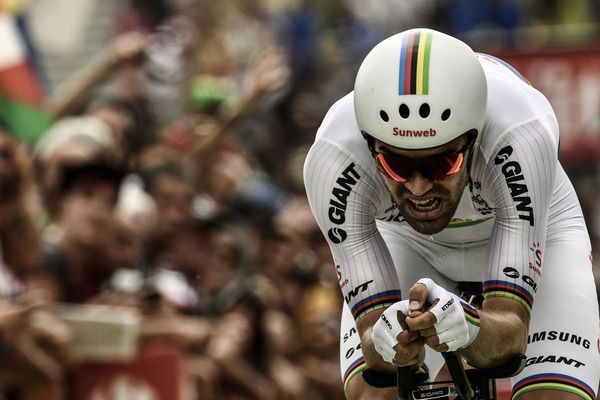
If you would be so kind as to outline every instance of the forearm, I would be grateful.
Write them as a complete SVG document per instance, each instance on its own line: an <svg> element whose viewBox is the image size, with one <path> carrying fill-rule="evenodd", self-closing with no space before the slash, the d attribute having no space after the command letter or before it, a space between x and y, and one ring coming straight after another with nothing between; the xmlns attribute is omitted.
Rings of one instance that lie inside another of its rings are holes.
<svg viewBox="0 0 600 400"><path fill-rule="evenodd" d="M86 94L96 85L102 80L106 78L118 68L126 63L140 58L146 46L146 36L138 32L131 32L119 36L113 39L108 46L96 55L81 68L74 73L71 78L57 88L56 93L52 98L48 99L47 110L57 119L69 114L81 99Z"/></svg>
<svg viewBox="0 0 600 400"><path fill-rule="evenodd" d="M96 84L102 79L117 65L118 61L110 52L104 52L92 58L89 63L72 75L72 77L58 88L55 95L49 99L46 107L51 114L56 118L61 118L70 113L85 94Z"/></svg>
<svg viewBox="0 0 600 400"><path fill-rule="evenodd" d="M529 317L521 305L514 301L503 298L492 298L485 301L483 308L479 313L480 321L480 330L473 343L461 351L462 356L474 367L483 368L496 366L506 361L511 357L519 353L524 354L527 344Z"/></svg>
<svg viewBox="0 0 600 400"><path fill-rule="evenodd" d="M40 233L34 224L29 213L23 208L18 206L10 209L4 209L0 214L0 244L4 261L11 267L13 271L19 274L28 272L36 268L39 262L41 247L41 240Z"/></svg>

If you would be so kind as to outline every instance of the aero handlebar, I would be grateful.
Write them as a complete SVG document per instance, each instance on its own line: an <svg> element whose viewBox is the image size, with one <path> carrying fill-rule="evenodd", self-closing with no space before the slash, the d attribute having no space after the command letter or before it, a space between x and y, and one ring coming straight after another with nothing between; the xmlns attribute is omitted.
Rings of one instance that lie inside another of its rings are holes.
<svg viewBox="0 0 600 400"><path fill-rule="evenodd" d="M505 363L497 367L482 369L470 369L465 371L461 358L455 351L442 353L453 381L435 382L423 384L415 383L413 366L398 367L397 374L398 400L441 399L450 399L454 398L462 400L495 399L496 393L495 379L510 377L519 373L525 367L525 355L516 355ZM422 389L418 386L432 385L433 388Z"/></svg>

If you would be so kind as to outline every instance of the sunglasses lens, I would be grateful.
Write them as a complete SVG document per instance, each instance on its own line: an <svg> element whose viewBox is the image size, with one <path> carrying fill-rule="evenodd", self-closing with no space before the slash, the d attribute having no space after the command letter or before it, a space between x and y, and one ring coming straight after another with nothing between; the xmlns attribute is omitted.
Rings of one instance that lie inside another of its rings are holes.
<svg viewBox="0 0 600 400"><path fill-rule="evenodd" d="M379 153L376 157L380 165L391 178L399 182L404 182L411 178L413 174L417 171L426 178L435 181L440 181L451 175L460 171L464 157L462 153L458 153L442 154L430 157L420 158L410 158L397 155Z"/></svg>
<svg viewBox="0 0 600 400"><path fill-rule="evenodd" d="M451 175L459 171L462 163L463 157L462 153L456 153L458 154L453 154L436 157L432 157L424 160L423 171L424 175L432 180L442 180Z"/></svg>
<svg viewBox="0 0 600 400"><path fill-rule="evenodd" d="M394 156L387 154L380 153L376 156L376 160L380 163L379 164L387 174L389 176L393 179L399 182L406 182L408 178L412 176L415 170L409 161L410 159L403 158Z"/></svg>

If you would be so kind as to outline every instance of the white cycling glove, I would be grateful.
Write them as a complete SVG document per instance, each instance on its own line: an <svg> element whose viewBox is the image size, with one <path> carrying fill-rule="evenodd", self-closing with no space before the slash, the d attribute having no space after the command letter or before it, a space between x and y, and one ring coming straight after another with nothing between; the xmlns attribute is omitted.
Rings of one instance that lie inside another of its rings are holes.
<svg viewBox="0 0 600 400"><path fill-rule="evenodd" d="M398 320L397 313L399 310L402 314L407 315L409 302L408 300L403 300L393 304L383 312L373 327L372 336L372 341L376 350L387 363L392 363L396 353L395 347L398 343L398 335L404 330L401 326Z"/></svg>
<svg viewBox="0 0 600 400"><path fill-rule="evenodd" d="M428 297L428 302L433 303L436 299L440 299L435 306L431 307L428 311L432 312L438 321L434 324L440 344L447 344L449 351L454 351L468 346L474 341L479 331L479 316L477 310L465 302L459 297L434 283L430 278L422 278L417 283L423 284L427 287Z"/></svg>

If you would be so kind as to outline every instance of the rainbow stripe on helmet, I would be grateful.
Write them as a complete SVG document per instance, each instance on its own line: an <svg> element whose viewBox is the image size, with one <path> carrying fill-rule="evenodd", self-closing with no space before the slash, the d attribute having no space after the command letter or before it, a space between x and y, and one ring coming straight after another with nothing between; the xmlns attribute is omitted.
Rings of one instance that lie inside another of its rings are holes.
<svg viewBox="0 0 600 400"><path fill-rule="evenodd" d="M402 40L399 65L399 78L398 95L409 95L413 94L420 95L425 95L429 94L429 76L430 56L432 37L431 31L426 30L418 30L405 35Z"/></svg>

